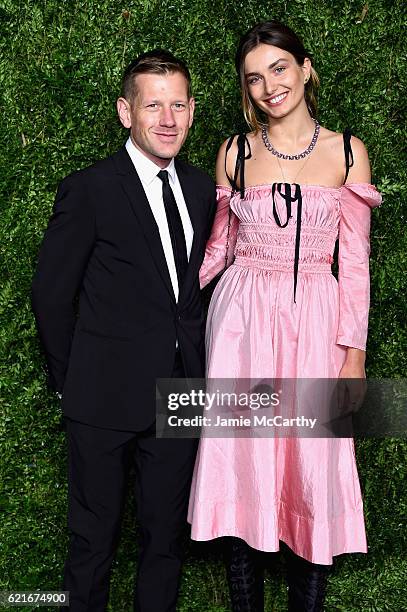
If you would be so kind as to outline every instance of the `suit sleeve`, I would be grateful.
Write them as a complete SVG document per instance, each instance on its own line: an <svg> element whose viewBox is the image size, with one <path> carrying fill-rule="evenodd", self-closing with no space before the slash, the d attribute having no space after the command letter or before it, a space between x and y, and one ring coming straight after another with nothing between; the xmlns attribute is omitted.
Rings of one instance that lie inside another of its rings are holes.
<svg viewBox="0 0 407 612"><path fill-rule="evenodd" d="M32 304L40 339L47 361L49 386L56 391L62 391L69 358L72 338L76 320L75 303L95 240L95 219L82 177L72 175L61 182L57 192L52 214L41 247L37 266L32 285Z"/></svg>
<svg viewBox="0 0 407 612"><path fill-rule="evenodd" d="M341 193L341 214L339 230L339 255L338 259L339 269L338 281L339 289L339 322L337 338L337 344L358 349L365 350L367 338L370 297L369 257L370 253L370 225L371 209L381 203L381 196L371 185L363 184L350 184L343 187Z"/></svg>
<svg viewBox="0 0 407 612"><path fill-rule="evenodd" d="M230 203L231 189L224 187L217 187L217 205L211 232L206 247L204 260L199 273L201 288L205 287L215 276L225 268L225 265L229 266L233 261L233 257L237 236L239 221L235 214L230 209ZM230 212L230 225L229 222L229 210Z"/></svg>

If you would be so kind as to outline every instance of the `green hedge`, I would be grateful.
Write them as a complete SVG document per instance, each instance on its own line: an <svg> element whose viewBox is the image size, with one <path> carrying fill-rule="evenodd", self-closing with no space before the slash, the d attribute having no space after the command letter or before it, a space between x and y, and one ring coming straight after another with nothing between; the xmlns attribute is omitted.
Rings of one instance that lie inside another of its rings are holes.
<svg viewBox="0 0 407 612"><path fill-rule="evenodd" d="M0 313L1 369L1 528L0 589L58 589L67 545L66 518L66 453L64 432L60 429L58 406L46 390L40 350L29 302L30 284L38 250L58 182L64 175L116 150L126 136L116 120L115 104L122 70L129 60L140 52L156 46L167 47L190 63L197 106L196 120L183 155L213 174L216 151L225 137L243 127L233 59L239 35L257 21L272 17L280 18L300 33L315 56L315 66L321 78L320 121L329 128L340 131L347 125L366 143L372 163L374 180L384 195L384 205L373 213L372 248L372 304L367 373L372 377L402 377L406 371L405 286L406 253L405 212L407 181L403 142L405 91L404 1L308 0L275 1L141 0L118 2L102 0L4 0L0 2L0 71L1 121L0 127L1 195L0 247L1 259ZM406 443L401 439L358 441L357 456L365 503L370 554L339 557L328 591L327 610L358 611L405 610L406 540L401 526L406 513L405 473ZM180 612L220 612L229 609L219 544L189 545L179 606ZM111 612L131 611L136 532L133 498L130 494L112 581ZM282 564L272 564L267 580L268 609L285 610L286 594Z"/></svg>

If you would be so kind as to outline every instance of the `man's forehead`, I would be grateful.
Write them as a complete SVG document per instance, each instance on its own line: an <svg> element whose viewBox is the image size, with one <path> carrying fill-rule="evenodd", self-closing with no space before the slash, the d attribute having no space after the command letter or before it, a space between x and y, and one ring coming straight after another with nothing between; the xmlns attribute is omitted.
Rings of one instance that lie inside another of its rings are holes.
<svg viewBox="0 0 407 612"><path fill-rule="evenodd" d="M188 94L188 81L182 73L178 72L172 72L170 73L142 73L135 76L135 84L137 89L142 93L150 91L160 92L164 93L170 91L176 90Z"/></svg>

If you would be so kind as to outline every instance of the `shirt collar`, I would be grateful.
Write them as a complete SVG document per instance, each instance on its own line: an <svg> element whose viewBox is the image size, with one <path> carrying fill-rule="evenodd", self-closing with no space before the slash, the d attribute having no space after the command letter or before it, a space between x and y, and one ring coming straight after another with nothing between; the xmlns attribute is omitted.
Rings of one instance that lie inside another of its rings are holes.
<svg viewBox="0 0 407 612"><path fill-rule="evenodd" d="M173 183L175 182L176 174L174 158L171 159L167 167L161 168L149 159L135 146L129 137L125 145L127 151L139 176L139 177L143 184L148 185L157 177L158 172L162 169L168 171L169 176Z"/></svg>

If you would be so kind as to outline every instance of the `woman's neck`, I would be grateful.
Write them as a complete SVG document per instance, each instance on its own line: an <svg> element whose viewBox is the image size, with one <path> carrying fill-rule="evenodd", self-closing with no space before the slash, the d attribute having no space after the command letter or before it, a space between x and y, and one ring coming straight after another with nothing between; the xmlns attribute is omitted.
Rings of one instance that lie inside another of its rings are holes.
<svg viewBox="0 0 407 612"><path fill-rule="evenodd" d="M286 116L277 119L269 118L268 125L268 131L274 146L278 149L280 146L286 150L297 149L306 144L311 139L315 129L315 124L309 113L307 107L301 107L290 113Z"/></svg>

